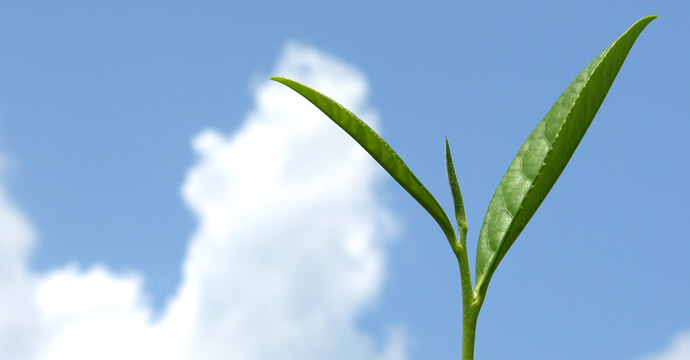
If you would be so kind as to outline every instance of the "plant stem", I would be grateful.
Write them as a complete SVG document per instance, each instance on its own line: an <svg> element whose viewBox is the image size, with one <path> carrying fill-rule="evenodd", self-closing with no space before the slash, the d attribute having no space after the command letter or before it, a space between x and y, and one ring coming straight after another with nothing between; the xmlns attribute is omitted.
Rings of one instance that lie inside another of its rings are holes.
<svg viewBox="0 0 690 360"><path fill-rule="evenodd" d="M474 349L476 326L479 312L483 302L479 294L473 291L467 251L466 246L466 235L467 231L466 227L459 227L460 237L453 248L457 258L460 269L462 294L463 321L462 338L462 360L473 360L474 356Z"/></svg>
<svg viewBox="0 0 690 360"><path fill-rule="evenodd" d="M466 246L466 236L467 230L462 228L460 230L460 238L455 249L455 253L457 258L460 269L462 295L463 315L467 309L468 311L470 306L473 302L475 297L473 293L471 275L469 266L468 257Z"/></svg>
<svg viewBox="0 0 690 360"><path fill-rule="evenodd" d="M463 319L462 342L462 360L473 360L474 356L474 350L476 327L479 311L479 306L474 307L474 303L468 306L463 305Z"/></svg>

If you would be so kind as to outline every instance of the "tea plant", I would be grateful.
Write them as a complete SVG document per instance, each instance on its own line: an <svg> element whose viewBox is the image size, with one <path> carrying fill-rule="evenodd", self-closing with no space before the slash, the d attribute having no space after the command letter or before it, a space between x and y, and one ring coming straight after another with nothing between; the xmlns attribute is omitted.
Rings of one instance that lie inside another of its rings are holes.
<svg viewBox="0 0 690 360"><path fill-rule="evenodd" d="M444 233L459 263L461 279L463 313L462 346L462 360L473 360L476 323L490 281L500 262L545 198L566 166L596 114L631 48L641 32L657 16L648 16L638 21L593 60L570 84L523 144L499 184L490 202L479 236L476 254L475 284L472 286L466 243L467 225L464 206L447 139L446 144L446 160L449 183L453 199L458 235L442 207L392 148L366 124L352 113L328 97L304 85L289 79L278 77L270 78L289 87L311 102L353 138L432 216Z"/></svg>

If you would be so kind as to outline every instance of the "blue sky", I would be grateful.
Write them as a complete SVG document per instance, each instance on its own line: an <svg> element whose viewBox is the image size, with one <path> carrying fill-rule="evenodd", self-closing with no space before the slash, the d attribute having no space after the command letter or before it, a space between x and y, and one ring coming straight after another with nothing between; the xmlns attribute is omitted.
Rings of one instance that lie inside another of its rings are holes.
<svg viewBox="0 0 690 360"><path fill-rule="evenodd" d="M0 152L3 156L2 186L10 213L25 219L26 237L37 241L3 262L19 262L23 280L0 285L0 293L44 299L21 315L40 318L51 311L63 289L134 292L121 303L125 314L166 319L185 282L184 263L209 303L206 308L229 306L248 320L215 335L262 333L272 322L241 306L263 299L258 295L238 300L230 294L263 279L263 268L283 274L279 255L247 257L237 239L262 239L276 231L282 247L305 243L284 254L316 254L328 259L277 277L304 296L283 295L297 308L320 309L348 316L322 328L343 337L324 352L311 352L301 339L303 356L317 358L342 347L362 350L360 358L459 359L460 315L459 275L452 253L432 219L374 164L335 147L332 153L342 170L351 179L331 186L350 196L314 192L314 204L298 202L299 209L276 204L267 194L281 194L288 205L295 189L307 190L286 180L332 179L313 169L330 155L330 143L354 146L332 126L314 128L315 138L291 129L290 122L317 115L298 99L265 83L280 70L304 76L372 121L447 210L452 209L444 171L443 136L450 139L467 211L471 252L491 194L519 146L574 76L637 19L650 14L660 15L638 39L590 130L556 186L500 266L492 282L478 323L477 359L644 359L671 349L676 338L690 347L689 243L686 237L690 175L687 167L690 69L688 6L684 1L611 3L554 1L546 4L474 3L405 4L398 2L187 3L120 2L116 4L36 3L2 4L0 10ZM335 251L352 243L318 226L301 231L270 215L291 214L308 225L310 206L321 209L311 222L362 230L363 248L355 265L344 262L333 279L353 287L328 285L328 279L295 279L349 258ZM45 353L24 355L17 346L16 359L53 359L61 351L56 344L73 335L33 329L23 331L25 343L47 343ZM255 175L276 178L262 183L242 161L228 170L234 156L287 169L279 175L265 169ZM214 258L221 268L209 270L202 255L215 240L223 250ZM9 320L0 325L0 344L15 343L16 325ZM241 193L257 195L256 217L245 219ZM264 121L282 131L251 138L252 121ZM332 239L335 250L313 247L302 232ZM227 352L238 359L271 357L250 347L244 352ZM282 106L291 106L280 126L267 118ZM0 246L12 247L12 232L0 230ZM347 215L341 223L329 217L328 204ZM243 152L232 146L246 137L256 141ZM288 324L295 307L287 306L277 318ZM223 294L217 288L216 275L230 284ZM207 326L198 311L192 320L200 330ZM272 187L238 191L237 184ZM346 271L368 278L361 286ZM322 294L341 294L345 304ZM189 346L224 351L192 341ZM17 291L26 283L40 290ZM308 149L297 140L325 148ZM97 319L82 328L102 326ZM241 272L243 281L228 275Z"/></svg>

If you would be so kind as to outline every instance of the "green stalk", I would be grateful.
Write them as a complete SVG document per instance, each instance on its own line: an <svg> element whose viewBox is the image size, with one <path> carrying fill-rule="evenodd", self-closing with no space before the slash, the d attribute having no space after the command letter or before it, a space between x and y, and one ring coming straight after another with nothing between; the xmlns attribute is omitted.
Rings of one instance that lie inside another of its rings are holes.
<svg viewBox="0 0 690 360"><path fill-rule="evenodd" d="M477 293L473 291L466 244L466 236L467 230L466 225L459 228L460 238L453 248L459 264L461 279L463 318L462 341L462 360L473 360L474 356L474 347L477 321L482 302L479 298Z"/></svg>
<svg viewBox="0 0 690 360"><path fill-rule="evenodd" d="M465 213L464 204L453 162L448 139L446 137L446 158L447 172L451 193L453 197L455 216L458 228L459 237L457 240L449 237L448 239L455 254L460 268L463 312L462 349L462 360L472 360L474 351L475 333L477 319L481 303L478 293L473 289L466 244L466 239L468 228Z"/></svg>
<svg viewBox="0 0 690 360"><path fill-rule="evenodd" d="M474 360L474 350L476 327L478 315L478 307L476 311L474 311L471 306L463 310L463 320L462 343L462 360Z"/></svg>

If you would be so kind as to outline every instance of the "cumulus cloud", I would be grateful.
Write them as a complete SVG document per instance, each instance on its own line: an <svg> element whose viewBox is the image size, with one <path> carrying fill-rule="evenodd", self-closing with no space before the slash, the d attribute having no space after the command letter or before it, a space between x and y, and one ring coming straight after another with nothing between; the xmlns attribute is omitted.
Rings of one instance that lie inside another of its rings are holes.
<svg viewBox="0 0 690 360"><path fill-rule="evenodd" d="M37 308L32 302L32 298L35 291L35 280L28 270L26 265L28 256L36 238L28 221L7 197L3 188L0 186L0 298L2 302L0 309L0 358L7 359L14 359L31 353L31 349L39 339L37 335L39 331Z"/></svg>
<svg viewBox="0 0 690 360"><path fill-rule="evenodd" d="M389 216L377 199L374 191L379 171L369 157L312 106L288 89L275 83L263 83L256 88L256 108L239 131L228 138L212 130L204 131L194 139L193 146L201 159L190 171L183 187L184 198L200 219L200 225L193 238L185 268L185 281L171 309L191 307L194 328L198 328L191 341L197 358L272 358L279 354L284 358L372 359L380 357L367 336L359 331L352 320L378 295L384 271L383 237ZM300 80L333 95L345 105L373 121L375 116L365 105L367 86L362 75L341 63L308 48L291 45L274 73Z"/></svg>
<svg viewBox="0 0 690 360"><path fill-rule="evenodd" d="M646 358L648 360L685 360L690 359L690 331L687 331L678 335L677 335L668 348L661 352L653 356Z"/></svg>
<svg viewBox="0 0 690 360"><path fill-rule="evenodd" d="M359 147L303 99L279 84L263 81L254 88L255 105L239 130L229 136L212 129L203 130L191 141L199 159L188 171L181 194L199 222L189 244L181 283L160 315L155 317L143 291L141 274L117 274L99 265L85 270L73 264L42 274L32 274L25 265L34 240L30 224L0 192L0 310L0 358L49 360L66 359L349 359L405 359L404 342L395 330L383 343L374 342L374 336L359 329L355 321L378 297L385 274L385 246L393 225L390 214L375 193L383 174ZM351 67L310 47L288 44L272 74L293 78L327 93L371 123L376 123L376 115L367 104L368 85L363 75Z"/></svg>

